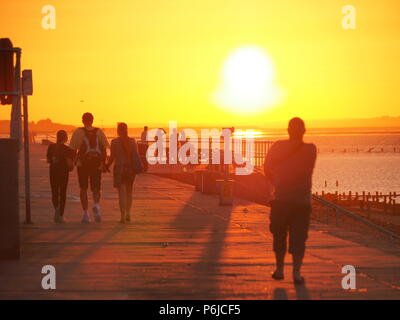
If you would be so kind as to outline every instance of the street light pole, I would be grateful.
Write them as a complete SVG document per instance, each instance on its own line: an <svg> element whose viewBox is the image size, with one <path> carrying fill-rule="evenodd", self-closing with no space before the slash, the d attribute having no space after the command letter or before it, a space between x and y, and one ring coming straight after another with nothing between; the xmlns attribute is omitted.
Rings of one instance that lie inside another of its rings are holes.
<svg viewBox="0 0 400 320"><path fill-rule="evenodd" d="M29 145L29 134L28 111L28 100L26 95L23 95L23 107L24 129L24 148L25 180L25 203L26 217L25 224L32 224L31 216L31 212L30 189L30 168Z"/></svg>

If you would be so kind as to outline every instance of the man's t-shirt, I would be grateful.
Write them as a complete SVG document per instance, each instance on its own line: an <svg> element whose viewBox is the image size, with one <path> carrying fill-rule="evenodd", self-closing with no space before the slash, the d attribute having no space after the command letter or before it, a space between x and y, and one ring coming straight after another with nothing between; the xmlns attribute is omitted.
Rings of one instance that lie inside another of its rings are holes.
<svg viewBox="0 0 400 320"><path fill-rule="evenodd" d="M296 144L289 140L281 140L274 143L271 147L267 155L264 166L266 176L270 175L270 178L275 190L275 199L283 201L299 203L308 203L310 200L312 184L312 175L316 159L316 148L314 144L308 143L304 143L301 145Z"/></svg>
<svg viewBox="0 0 400 320"><path fill-rule="evenodd" d="M67 158L68 158L72 161L74 157L75 152L74 151L63 144L59 144L53 143L48 146L47 155L47 161L50 165L50 170L60 172L60 173L64 172L64 173L69 171L69 169L67 163Z"/></svg>
<svg viewBox="0 0 400 320"><path fill-rule="evenodd" d="M69 146L72 150L78 150L83 142L84 139L86 134L84 128L79 128L74 131L74 132L71 138ZM104 148L109 147L109 143L104 133L101 129L97 129L97 135L99 143L101 143ZM78 158L77 165L78 166L82 166ZM86 129L89 130L93 130L94 128L90 129Z"/></svg>

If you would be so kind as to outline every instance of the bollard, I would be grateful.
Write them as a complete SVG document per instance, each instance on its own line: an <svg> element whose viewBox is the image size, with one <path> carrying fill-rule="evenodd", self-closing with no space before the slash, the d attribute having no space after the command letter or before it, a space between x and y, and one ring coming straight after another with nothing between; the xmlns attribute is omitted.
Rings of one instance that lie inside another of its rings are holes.
<svg viewBox="0 0 400 320"><path fill-rule="evenodd" d="M202 191L202 175L204 171L205 170L196 170L194 173L195 191L199 191L198 192Z"/></svg>
<svg viewBox="0 0 400 320"><path fill-rule="evenodd" d="M205 194L216 194L216 186L215 181L214 172L207 170L203 172L202 177L202 185L201 192Z"/></svg>
<svg viewBox="0 0 400 320"><path fill-rule="evenodd" d="M387 197L385 194L383 202L383 209L386 214L387 210Z"/></svg>
<svg viewBox="0 0 400 320"><path fill-rule="evenodd" d="M18 139L0 139L0 222L0 259L19 259L20 255L19 234L19 222L18 169L18 164L19 160L18 155Z"/></svg>
<svg viewBox="0 0 400 320"><path fill-rule="evenodd" d="M217 179L216 181L217 191L219 195L219 205L221 206L228 205L232 205L233 203L233 192L234 180L230 179L224 180L226 179Z"/></svg>

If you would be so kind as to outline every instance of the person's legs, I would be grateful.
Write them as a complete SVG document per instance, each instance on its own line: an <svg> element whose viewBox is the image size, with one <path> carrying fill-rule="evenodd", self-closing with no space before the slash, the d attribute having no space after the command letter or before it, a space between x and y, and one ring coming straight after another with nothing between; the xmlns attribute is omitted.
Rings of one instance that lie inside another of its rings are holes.
<svg viewBox="0 0 400 320"><path fill-rule="evenodd" d="M101 171L99 170L94 170L94 171L90 173L90 179L91 191L92 189L94 203L93 208L93 212L96 222L101 222L100 205L101 191L100 193L101 187Z"/></svg>
<svg viewBox="0 0 400 320"><path fill-rule="evenodd" d="M127 200L126 205L127 203L126 210L126 220L129 221L131 220L130 215L131 217L132 200L133 196L133 186L135 178L135 176L133 176L133 178L127 183L126 184L126 188Z"/></svg>
<svg viewBox="0 0 400 320"><path fill-rule="evenodd" d="M274 277L278 278L276 279L283 278L284 276L284 265L285 255L285 251L278 251L280 252L275 251L276 267L274 274Z"/></svg>
<svg viewBox="0 0 400 320"><path fill-rule="evenodd" d="M59 205L59 191L57 178L55 172L52 170L50 170L50 183L52 195L52 202L54 209L57 209Z"/></svg>
<svg viewBox="0 0 400 320"><path fill-rule="evenodd" d="M125 182L118 187L119 197L119 204L121 216L121 221L119 222L123 223L126 221L126 217L127 201L127 190Z"/></svg>
<svg viewBox="0 0 400 320"><path fill-rule="evenodd" d="M84 223L88 223L89 221L88 208L88 197L87 193L88 185L88 181L89 177L86 169L80 166L77 167L78 178L80 189L80 199L83 210L83 214L82 221Z"/></svg>
<svg viewBox="0 0 400 320"><path fill-rule="evenodd" d="M93 199L95 204L99 204L100 202L101 194L100 189L97 189L93 190Z"/></svg>
<svg viewBox="0 0 400 320"><path fill-rule="evenodd" d="M80 189L80 199L82 207L84 212L87 212L88 210L88 200L87 189Z"/></svg>
<svg viewBox="0 0 400 320"><path fill-rule="evenodd" d="M69 177L69 176L68 172L65 172L60 178L60 202L59 207L60 211L59 213L61 217L63 216L65 207L66 199L66 195Z"/></svg>
<svg viewBox="0 0 400 320"><path fill-rule="evenodd" d="M301 274L301 269L304 256L305 252L305 246L308 235L309 223L310 218L311 206L307 205L300 205L293 207L292 218L290 222L289 233L289 251L292 255L293 271L293 280L296 282L302 283L304 280Z"/></svg>
<svg viewBox="0 0 400 320"><path fill-rule="evenodd" d="M304 256L304 253L296 253L292 255L293 273L293 279L296 281L301 281L302 279L301 272L301 268Z"/></svg>
<svg viewBox="0 0 400 320"><path fill-rule="evenodd" d="M276 263L276 269L273 274L273 278L278 279L283 279L284 275L284 263L285 255L287 247L287 226L286 211L284 207L281 203L276 203L271 207L270 224L270 230L273 235L273 249L275 253Z"/></svg>

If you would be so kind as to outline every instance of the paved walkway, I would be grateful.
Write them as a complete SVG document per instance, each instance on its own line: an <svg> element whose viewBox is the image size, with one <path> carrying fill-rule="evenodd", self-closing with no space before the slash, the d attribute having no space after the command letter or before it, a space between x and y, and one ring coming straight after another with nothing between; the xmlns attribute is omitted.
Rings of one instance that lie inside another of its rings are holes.
<svg viewBox="0 0 400 320"><path fill-rule="evenodd" d="M192 186L148 174L139 176L135 185L134 222L128 225L120 225L116 191L112 187L110 175L105 176L102 206L103 223L80 224L80 208L75 171L71 177L66 214L67 224L53 224L47 175L47 166L44 160L45 147L35 145L32 151L33 218L35 225L21 225L22 255L20 261L0 261L0 299L18 298L65 299L272 299L400 299L400 255L395 252L390 253L330 235L329 229L313 223L304 264L305 286L295 287L290 279L291 267L286 268L286 280L274 281L269 277L274 267L274 259L271 250L271 237L268 231L268 208L236 198L234 207L219 207L216 197L197 193ZM357 290L346 291L341 288L341 267L348 264L355 265L357 272ZM54 265L57 273L57 289L48 291L41 289L41 267L48 264Z"/></svg>

